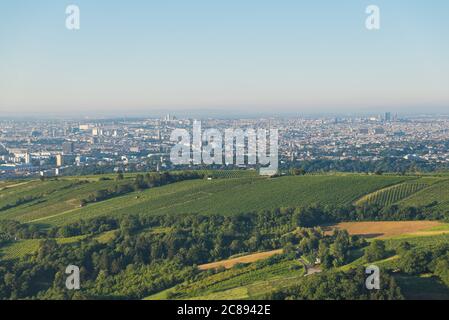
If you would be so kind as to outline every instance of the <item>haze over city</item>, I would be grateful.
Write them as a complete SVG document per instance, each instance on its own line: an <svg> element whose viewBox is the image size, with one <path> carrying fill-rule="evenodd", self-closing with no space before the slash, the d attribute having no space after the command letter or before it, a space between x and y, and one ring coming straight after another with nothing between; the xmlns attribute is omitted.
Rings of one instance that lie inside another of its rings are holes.
<svg viewBox="0 0 449 320"><path fill-rule="evenodd" d="M449 109L449 45L447 40L449 33L448 2L435 0L430 7L422 1L375 1L380 10L381 30L370 31L365 28L367 2L358 0L340 2L320 0L306 3L298 1L189 1L134 1L131 6L127 1L96 2L81 0L75 2L81 13L81 29L73 32L65 28L65 2L45 1L32 2L21 0L0 3L0 116L38 116L53 117L76 116L140 116L159 115L169 111L217 115L313 113L361 113L380 112L421 113L425 112L446 113Z"/></svg>

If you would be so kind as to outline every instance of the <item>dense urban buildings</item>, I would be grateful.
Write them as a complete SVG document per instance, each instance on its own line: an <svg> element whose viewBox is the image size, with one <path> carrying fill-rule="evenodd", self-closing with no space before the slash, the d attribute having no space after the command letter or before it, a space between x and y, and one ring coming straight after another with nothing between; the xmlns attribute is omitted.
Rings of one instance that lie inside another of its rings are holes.
<svg viewBox="0 0 449 320"><path fill-rule="evenodd" d="M194 119L179 119L172 115L167 115L161 119L95 120L22 120L6 119L0 120L0 179L33 176L50 176L86 173L129 171L154 171L174 168L169 159L170 149L174 143L170 141L170 134L176 127L191 130ZM252 128L279 129L279 157L282 168L297 167L314 161L353 162L365 163L385 160L392 161L411 161L436 166L449 164L449 118L440 116L405 116L399 117L388 112L381 116L300 117L296 118L210 119L202 120L203 129L216 128L223 131L227 128L245 129Z"/></svg>

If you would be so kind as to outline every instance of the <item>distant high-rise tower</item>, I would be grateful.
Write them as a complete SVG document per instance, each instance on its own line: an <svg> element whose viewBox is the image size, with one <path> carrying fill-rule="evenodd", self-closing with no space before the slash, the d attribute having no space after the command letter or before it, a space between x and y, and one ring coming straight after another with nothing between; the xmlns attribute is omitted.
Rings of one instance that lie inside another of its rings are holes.
<svg viewBox="0 0 449 320"><path fill-rule="evenodd" d="M395 115L393 117L393 121L396 122L398 121L398 115L396 112Z"/></svg>
<svg viewBox="0 0 449 320"><path fill-rule="evenodd" d="M386 122L390 122L392 120L391 113L392 112L386 112L385 115L385 120Z"/></svg>
<svg viewBox="0 0 449 320"><path fill-rule="evenodd" d="M72 154L74 151L74 143L72 142L64 142L63 145L63 154Z"/></svg>
<svg viewBox="0 0 449 320"><path fill-rule="evenodd" d="M63 155L59 154L57 154L56 157L56 166L59 167L63 166L64 164L64 160Z"/></svg>
<svg viewBox="0 0 449 320"><path fill-rule="evenodd" d="M30 153L26 153L25 156L25 162L26 164L30 164L31 162L31 157Z"/></svg>

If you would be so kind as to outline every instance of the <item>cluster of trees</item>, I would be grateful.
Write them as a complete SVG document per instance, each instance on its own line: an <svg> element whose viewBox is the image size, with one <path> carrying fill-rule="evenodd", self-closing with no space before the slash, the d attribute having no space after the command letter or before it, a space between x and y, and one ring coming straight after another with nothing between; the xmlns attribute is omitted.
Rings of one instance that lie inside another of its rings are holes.
<svg viewBox="0 0 449 320"><path fill-rule="evenodd" d="M433 210L433 205L422 207L401 207L393 206L382 208L375 204L365 204L361 206L337 206L337 207L314 205L296 208L281 208L276 210L247 213L235 216L234 219L244 220L245 226L253 222L259 227L265 223L264 228L275 229L277 234L286 233L296 227L311 228L332 223L347 221L397 221L420 220L445 220L449 219L449 213ZM8 238L30 239L64 237L95 234L116 229L121 225L125 225L131 221L136 224L136 228L163 226L169 227L179 221L179 216L166 215L162 216L144 216L110 217L104 216L88 220L83 220L67 225L46 230L40 229L35 225L20 224L13 221L0 221L0 232L8 225ZM165 178L154 180L155 185L161 185L162 181L173 181L173 179L185 179L198 176L173 176L176 178L165 179ZM217 216L210 216L210 219L224 219ZM240 244L237 240L234 244L237 248ZM197 217L202 220L202 215Z"/></svg>
<svg viewBox="0 0 449 320"><path fill-rule="evenodd" d="M313 262L320 261L323 269L331 271L302 283L300 287L276 292L272 297L278 299L313 299L324 298L387 299L401 297L396 285L387 275L383 282L387 287L379 293L366 292L359 284L357 272L342 273L334 272L333 268L348 264L353 258L350 253L367 245L363 239L349 235L346 231L336 231L331 235L325 234L319 225L345 220L373 220L374 208L369 206L359 207L331 207L312 206L301 208L287 208L240 214L232 216L212 215L127 215L115 217L101 217L43 231L34 225L21 224L13 221L0 221L0 244L19 238L42 238L38 253L13 261L0 261L0 298L58 298L62 299L103 298L141 298L198 276L196 265L229 258L236 254L284 248L286 252ZM431 250L415 249L405 243L400 248L399 267L401 271L412 274L432 271L448 283L449 246L441 246ZM66 291L63 283L65 267L71 264L81 267L83 290L73 293ZM388 256L384 243L375 240L365 251L366 261L378 261ZM71 244L59 244L51 238L72 236L87 235L84 240ZM181 178L157 175L150 181L154 187ZM106 242L98 242L95 235L115 229L115 236ZM409 210L403 215L390 215L391 220L420 214L420 210ZM135 183L141 182L143 178L136 178ZM143 177L145 184L151 179Z"/></svg>
<svg viewBox="0 0 449 320"><path fill-rule="evenodd" d="M373 262L378 261L384 259L388 256L388 253L384 242L380 240L374 240L365 250L364 256L367 262Z"/></svg>
<svg viewBox="0 0 449 320"><path fill-rule="evenodd" d="M47 231L43 237L47 238L60 237L67 237L94 234L115 229L119 227L133 231L148 228L161 227L165 227L169 228L174 227L186 221L186 227L191 227L188 223L198 223L204 220L213 222L213 229L218 227L219 223L224 223L228 221L234 221L233 224L241 224L245 231L249 228L256 226L260 228L260 233L273 233L277 235L284 234L292 230L298 226L294 218L293 219L295 210L291 208L280 208L282 209L260 211L262 212L244 213L227 217L219 215L211 215L207 216L194 214L181 216L177 215L126 215L113 217L107 216L102 216L87 220L82 219L77 222L67 225L59 227L55 227Z"/></svg>
<svg viewBox="0 0 449 320"><path fill-rule="evenodd" d="M334 235L329 239L325 239L319 243L318 248L318 257L321 262L321 266L325 269L329 269L333 267L337 267L342 266L350 262L351 256L351 251L362 247L365 245L365 241L361 238L354 236L350 236L346 230L335 230Z"/></svg>
<svg viewBox="0 0 449 320"><path fill-rule="evenodd" d="M404 174L408 173L427 172L435 172L439 170L445 170L449 169L447 164L430 163L425 161L413 160L406 160L401 157L393 158L389 156L381 160L373 161L347 160L330 160L322 159L301 161L300 163L292 163L287 161L280 169L290 169L293 167L309 173L316 172L333 172L331 171L344 172L371 173L379 173L386 172Z"/></svg>
<svg viewBox="0 0 449 320"><path fill-rule="evenodd" d="M169 172L159 173L148 173L144 175L140 174L136 175L134 181L127 183L118 183L111 188L98 190L88 195L87 197L80 200L81 207L91 203L102 201L136 191L139 191L168 184L187 180L200 179L204 178L204 175L193 171L183 171L175 174L170 174ZM123 174L119 173L117 177L119 181L124 179Z"/></svg>
<svg viewBox="0 0 449 320"><path fill-rule="evenodd" d="M366 241L362 238L357 236L350 236L346 230L335 230L333 234L326 236L321 228L299 228L296 232L288 234L283 237L285 250L287 252L295 251L298 257L304 257L311 263L319 262L323 268L328 269L341 266L350 262L351 256L350 254L352 250L358 249L366 245Z"/></svg>
<svg viewBox="0 0 449 320"><path fill-rule="evenodd" d="M330 223L346 221L398 221L421 220L449 220L449 212L445 212L440 210L435 210L435 206L439 203L433 203L427 206L415 207L402 207L395 205L385 207L375 204L366 203L359 206L355 205L341 206L326 206L314 205L295 209L295 218L298 225L302 227L312 227Z"/></svg>
<svg viewBox="0 0 449 320"><path fill-rule="evenodd" d="M7 204L1 207L0 208L0 212L3 211L5 211L16 207L27 203L32 202L40 198L39 196L24 196L26 197L21 197L17 199L16 200L14 203Z"/></svg>
<svg viewBox="0 0 449 320"><path fill-rule="evenodd" d="M59 235L71 235L78 232L97 233L116 228L116 237L105 243L99 243L93 235L78 243L62 245L51 239L42 240L37 253L19 260L0 262L0 297L17 299L43 296L47 295L68 297L69 294L61 283L66 265L73 264L80 267L84 286L82 292L78 292L76 298L81 298L80 293L90 297L113 298L112 293L120 285L113 280L137 278L137 270L144 270L146 282L126 282L127 291L133 292L128 298L142 298L144 294L149 294L189 279L186 275L195 275L191 269L196 265L227 258L232 255L245 252L274 249L280 247L282 234L293 230L291 216L279 213L244 214L230 217L189 215L183 216L124 216L116 219L100 218L82 222L50 231ZM13 234L20 232L20 225L13 225L8 233ZM169 264L170 273L161 266Z"/></svg>
<svg viewBox="0 0 449 320"><path fill-rule="evenodd" d="M173 173L166 172L160 173L148 173L145 175L140 174L136 176L134 183L134 187L141 190L165 185L168 184L182 181L198 179L202 179L206 176L201 173L193 171L179 171L181 172Z"/></svg>
<svg viewBox="0 0 449 320"><path fill-rule="evenodd" d="M93 281L88 280L83 282L85 289L72 294L60 289L64 287L65 279L63 273L57 274L54 285L48 291L40 292L37 296L38 299L52 300L75 299L140 299L154 293L162 291L167 288L171 288L187 279L196 279L199 275L198 269L192 266L185 267L176 262L165 261L158 264L146 265L134 264L128 265L125 271L114 275L111 275L101 271Z"/></svg>
<svg viewBox="0 0 449 320"><path fill-rule="evenodd" d="M290 174L296 176L301 176L306 174L306 170L302 168L293 168L290 170Z"/></svg>
<svg viewBox="0 0 449 320"><path fill-rule="evenodd" d="M438 276L445 284L445 285L449 287L449 255L447 254L444 256L440 257L435 261L434 266L434 274Z"/></svg>
<svg viewBox="0 0 449 320"><path fill-rule="evenodd" d="M337 271L328 271L313 277L306 277L297 285L284 289L279 290L266 297L273 300L364 300L400 300L404 299L400 289L393 277L385 273L381 273L381 290L368 290L365 285L366 276L365 273L365 268L362 267L345 272Z"/></svg>
<svg viewBox="0 0 449 320"><path fill-rule="evenodd" d="M37 225L27 224L22 224L16 221L6 220L0 220L0 244L4 244L13 240L18 239L38 239L43 237L47 235L44 231L40 230Z"/></svg>
<svg viewBox="0 0 449 320"><path fill-rule="evenodd" d="M119 226L119 220L117 219L106 216L102 216L94 219L88 220L80 220L74 223L67 225L52 228L46 231L45 238L49 238L70 237L82 235L92 235L100 233L117 229Z"/></svg>
<svg viewBox="0 0 449 320"><path fill-rule="evenodd" d="M47 235L37 234L42 237L59 236L70 236L80 234L91 234L86 239L74 244L58 244L55 240L49 239L42 240L37 253L19 260L0 262L0 297L5 298L58 297L63 298L81 298L85 297L108 298L139 298L182 282L196 276L197 272L196 265L224 259L236 254L276 249L283 247L294 250L300 256L321 257L333 265L341 265L347 259L349 250L363 244L344 232L338 232L331 236L327 236L319 229L298 229L294 217L295 212L291 208L257 213L246 213L233 216L212 215L208 216L197 215L173 216L168 215L154 216L137 216L129 215L116 218L98 218L51 230ZM83 290L75 295L65 290L62 282L64 269L69 263L81 267ZM3 229L12 236L28 230L29 226L9 221ZM116 230L116 235L106 243L99 243L94 235L109 230ZM126 281L126 291L116 289L123 285ZM324 250L329 245L329 251Z"/></svg>
<svg viewBox="0 0 449 320"><path fill-rule="evenodd" d="M117 184L113 187L108 189L104 189L98 190L88 195L87 197L80 200L80 204L82 207L90 203L93 203L102 201L126 194L135 191L135 190L132 185L133 184Z"/></svg>
<svg viewBox="0 0 449 320"><path fill-rule="evenodd" d="M432 273L438 276L449 287L449 243L441 243L429 248L414 248L406 242L399 248L400 258L397 264L397 266L401 272L411 275L417 275L425 273Z"/></svg>
<svg viewBox="0 0 449 320"><path fill-rule="evenodd" d="M447 220L449 217L449 213L447 210L446 212L439 209L435 209L439 203L435 201L427 205L414 207L414 206L403 207L394 204L389 206L383 207L378 204L370 204L366 203L363 205L356 208L358 214L362 220L393 221L422 220Z"/></svg>

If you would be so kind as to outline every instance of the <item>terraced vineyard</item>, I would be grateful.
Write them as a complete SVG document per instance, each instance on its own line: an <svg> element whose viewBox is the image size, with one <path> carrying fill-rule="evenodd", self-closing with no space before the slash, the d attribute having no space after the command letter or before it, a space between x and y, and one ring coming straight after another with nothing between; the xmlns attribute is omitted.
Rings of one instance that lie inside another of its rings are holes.
<svg viewBox="0 0 449 320"><path fill-rule="evenodd" d="M416 193L400 202L399 204L406 206L419 206L417 205L425 206L429 205L434 204L436 205L436 209L444 211L449 211L449 180L445 180L438 183L433 184L427 188Z"/></svg>
<svg viewBox="0 0 449 320"><path fill-rule="evenodd" d="M424 198L429 199L427 196L428 192L433 192L433 190L439 190L438 194L444 193L445 191L449 192L449 184L444 184L449 181L446 177L418 177L399 184L380 189L372 193L365 195L356 201L356 205L362 205L363 203L376 204L383 206L395 204L407 206L423 206L429 203L423 202ZM418 197L416 201L411 200L416 196ZM418 196L422 193L426 196Z"/></svg>
<svg viewBox="0 0 449 320"><path fill-rule="evenodd" d="M372 204L378 204L384 206L388 206L408 197L413 194L429 186L423 183L403 183L398 185L383 189L370 194L357 202L357 204L367 203Z"/></svg>
<svg viewBox="0 0 449 320"><path fill-rule="evenodd" d="M381 176L347 175L331 176L323 175L321 176L285 177L272 179L259 177L249 177L233 179L197 180L186 181L134 193L93 204L79 209L77 198L103 183L116 183L112 181L104 181L92 182L85 186L58 192L59 197L43 199L47 201L21 205L0 213L0 218L15 219L45 225L64 225L82 219L86 219L104 215L143 214L184 214L191 213L231 215L244 212L275 209L281 207L296 207L314 204L349 204L364 195L385 187L400 183L410 178L405 177ZM30 192L40 189L39 182L34 182L34 187ZM56 183L70 183L65 180Z"/></svg>
<svg viewBox="0 0 449 320"><path fill-rule="evenodd" d="M109 180L90 182L83 179L61 179L59 180L40 181L36 180L10 187L0 192L0 219L12 219L24 222L28 222L51 215L79 208L81 199L98 190L110 188L118 184L126 183L126 180L120 181Z"/></svg>
<svg viewBox="0 0 449 320"><path fill-rule="evenodd" d="M445 180L432 184L436 178L425 178L417 180L416 177L349 175L342 174L336 175L291 176L276 178L266 178L255 175L253 171L230 171L229 178L219 178L211 180L191 180L132 193L80 207L80 200L98 190L111 188L118 184L133 181L131 176L122 181L88 178L71 178L47 181L29 181L0 191L0 219L10 219L46 226L69 224L78 220L107 215L140 214L187 214L191 213L232 215L236 213L275 209L282 207L298 207L312 204L331 205L342 205L352 203L358 199L368 199L384 204L398 202L405 197L407 201L413 201L413 197L432 189L434 193L430 199L437 197L438 201L446 200L449 205L449 182ZM415 201L421 204L423 200L419 199ZM424 195L428 202L429 195Z"/></svg>
<svg viewBox="0 0 449 320"><path fill-rule="evenodd" d="M40 240L34 239L29 240L24 240L16 241L13 243L3 247L0 250L0 259L5 260L17 259L23 257L28 254L31 254L37 251L39 247Z"/></svg>

